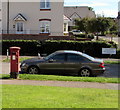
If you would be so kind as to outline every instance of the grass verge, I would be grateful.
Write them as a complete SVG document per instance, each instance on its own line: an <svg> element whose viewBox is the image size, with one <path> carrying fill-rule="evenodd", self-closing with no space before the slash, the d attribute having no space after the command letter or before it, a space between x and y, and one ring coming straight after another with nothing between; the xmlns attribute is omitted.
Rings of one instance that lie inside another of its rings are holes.
<svg viewBox="0 0 120 110"><path fill-rule="evenodd" d="M20 57L20 62L21 62L28 59L33 58L31 57ZM10 58L6 59L8 58L6 58L1 61L3 62L10 62Z"/></svg>
<svg viewBox="0 0 120 110"><path fill-rule="evenodd" d="M105 64L120 64L120 61L113 61L107 60L109 61L104 61Z"/></svg>
<svg viewBox="0 0 120 110"><path fill-rule="evenodd" d="M25 80L42 80L40 81L45 80L43 81L47 80L62 81L74 81L87 82L91 82L106 83L120 83L120 80L117 78L112 78L98 77L83 77L73 76L69 76L55 75L39 75L25 74L20 74L19 77L20 79ZM4 74L0 76L0 79L10 79L10 75Z"/></svg>
<svg viewBox="0 0 120 110"><path fill-rule="evenodd" d="M118 108L118 91L116 90L101 89L85 88L77 88L59 87L54 87L42 86L24 85L3 85L2 90L3 94L2 95L2 108Z"/></svg>

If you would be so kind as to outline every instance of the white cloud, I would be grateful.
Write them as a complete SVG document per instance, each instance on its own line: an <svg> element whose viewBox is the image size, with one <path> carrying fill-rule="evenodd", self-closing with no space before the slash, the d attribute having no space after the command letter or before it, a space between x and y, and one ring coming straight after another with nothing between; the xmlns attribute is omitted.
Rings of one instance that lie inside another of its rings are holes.
<svg viewBox="0 0 120 110"><path fill-rule="evenodd" d="M96 14L105 15L105 17L117 17L117 13L118 13L116 10L104 9L104 11L99 10L95 11Z"/></svg>
<svg viewBox="0 0 120 110"><path fill-rule="evenodd" d="M87 3L92 2L96 2L96 0L82 0L84 1L80 0L64 0L64 2L70 2L68 3L73 2L71 3L77 2L82 3L89 2ZM117 2L118 4L118 1L120 1L120 0L102 0L97 0L97 2L102 3L110 3Z"/></svg>
<svg viewBox="0 0 120 110"><path fill-rule="evenodd" d="M92 3L88 4L90 3L83 4L85 3L81 4L79 5L81 6L88 6L92 7L99 6L108 6L110 4L104 3L100 3L98 2L94 3L96 2Z"/></svg>

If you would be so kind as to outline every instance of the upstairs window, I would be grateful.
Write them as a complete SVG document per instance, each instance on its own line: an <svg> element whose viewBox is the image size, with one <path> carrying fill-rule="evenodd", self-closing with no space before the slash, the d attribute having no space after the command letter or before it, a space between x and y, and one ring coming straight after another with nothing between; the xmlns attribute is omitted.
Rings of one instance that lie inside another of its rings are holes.
<svg viewBox="0 0 120 110"><path fill-rule="evenodd" d="M50 9L50 0L41 0L40 5L40 9Z"/></svg>

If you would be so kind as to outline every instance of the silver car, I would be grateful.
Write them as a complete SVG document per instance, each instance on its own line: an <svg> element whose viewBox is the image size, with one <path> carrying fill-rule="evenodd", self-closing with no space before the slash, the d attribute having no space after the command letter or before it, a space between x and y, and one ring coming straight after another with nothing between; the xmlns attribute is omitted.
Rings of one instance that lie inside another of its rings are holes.
<svg viewBox="0 0 120 110"><path fill-rule="evenodd" d="M84 53L76 51L66 50L60 50L62 51L57 51L53 53L46 57L39 59L41 58L35 58L26 60L22 62L20 68L21 66L21 72L26 73L32 74L49 73L62 73L69 74L73 73L83 77L96 76L100 74L103 74L105 70L104 64L103 60L99 59L96 59Z"/></svg>

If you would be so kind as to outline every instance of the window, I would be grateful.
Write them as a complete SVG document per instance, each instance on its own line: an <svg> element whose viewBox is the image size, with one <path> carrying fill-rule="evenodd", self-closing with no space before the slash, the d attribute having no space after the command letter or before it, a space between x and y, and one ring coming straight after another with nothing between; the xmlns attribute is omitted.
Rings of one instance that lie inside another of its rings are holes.
<svg viewBox="0 0 120 110"><path fill-rule="evenodd" d="M79 62L77 63L85 61L86 59L82 56L74 54L68 54L67 59L68 62Z"/></svg>
<svg viewBox="0 0 120 110"><path fill-rule="evenodd" d="M65 61L65 54L58 54L52 57L51 58L56 61Z"/></svg>
<svg viewBox="0 0 120 110"><path fill-rule="evenodd" d="M50 21L40 21L40 33L50 33Z"/></svg>
<svg viewBox="0 0 120 110"><path fill-rule="evenodd" d="M41 0L40 5L40 9L50 9L50 0Z"/></svg>

